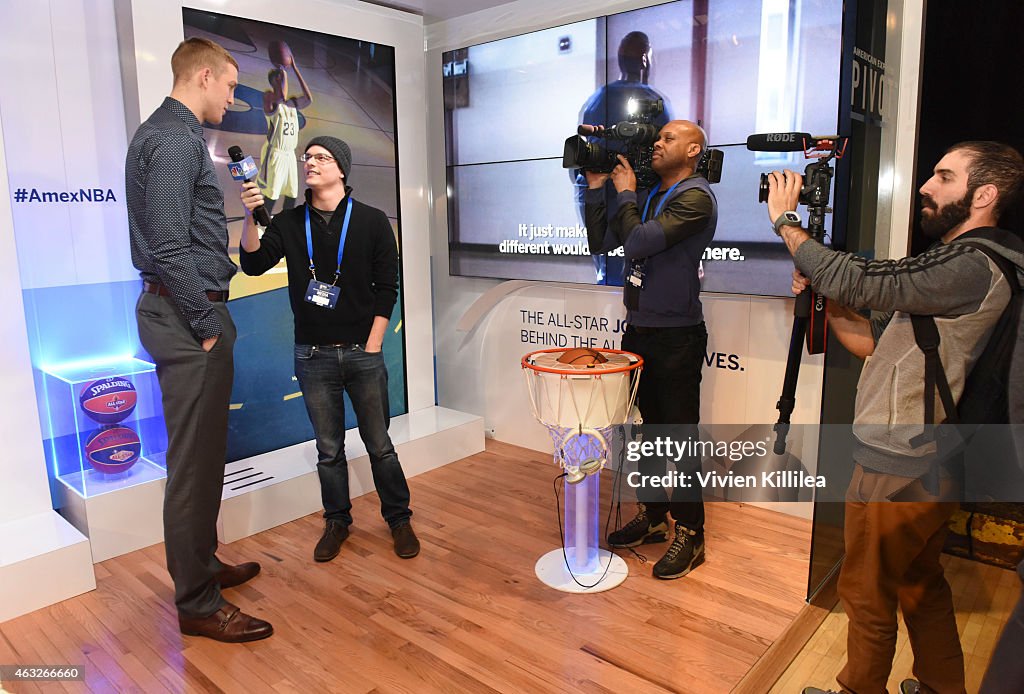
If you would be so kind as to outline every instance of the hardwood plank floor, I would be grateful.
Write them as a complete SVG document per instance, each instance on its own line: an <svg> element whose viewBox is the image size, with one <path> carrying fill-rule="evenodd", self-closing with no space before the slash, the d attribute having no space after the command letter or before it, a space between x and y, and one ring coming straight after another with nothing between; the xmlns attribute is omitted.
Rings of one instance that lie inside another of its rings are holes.
<svg viewBox="0 0 1024 694"><path fill-rule="evenodd" d="M803 608L810 539L809 521L738 503L707 503L707 563L689 576L678 581L657 581L649 571L667 545L644 546L648 564L624 552L630 575L622 586L598 595L570 595L546 587L534 577L535 560L560 544L552 481L557 470L546 454L492 441L485 452L411 479L414 525L424 547L419 557L408 561L396 557L374 493L355 500L352 532L337 560L316 565L310 556L323 524L315 514L221 548L219 556L229 562L259 560L263 573L246 585L225 592L229 600L274 624L275 636L251 644L229 645L179 634L172 602L173 591L160 544L97 565L97 590L0 625L0 663L81 663L88 672L84 683L4 684L9 691L272 692L539 692L633 692L727 693ZM606 472L601 513L607 513L612 477ZM979 641L990 637L985 621L975 623ZM623 504L623 519L633 517L633 504Z"/></svg>
<svg viewBox="0 0 1024 694"><path fill-rule="evenodd" d="M965 658L966 690L970 694L977 693L999 634L1020 593L1020 583L1016 572L944 554L942 559L953 596L961 642ZM848 622L841 603L834 608L789 667L770 690L771 694L794 694L809 685L827 689L836 687L835 678L845 663ZM888 685L889 692L898 691L899 682L912 676L913 657L904 620L900 616L896 652Z"/></svg>

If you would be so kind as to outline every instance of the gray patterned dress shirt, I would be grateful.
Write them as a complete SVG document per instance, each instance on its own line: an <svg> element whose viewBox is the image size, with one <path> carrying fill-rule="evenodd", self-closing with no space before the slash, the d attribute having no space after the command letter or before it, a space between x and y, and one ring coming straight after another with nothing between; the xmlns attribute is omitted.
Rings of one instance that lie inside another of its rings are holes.
<svg viewBox="0 0 1024 694"><path fill-rule="evenodd" d="M132 259L143 280L165 285L197 338L202 340L219 335L223 328L205 291L227 291L230 280L238 269L227 253L228 238L223 196L204 137L201 125L191 110L175 99L167 97L162 104L137 130L129 146L126 161L126 192Z"/></svg>

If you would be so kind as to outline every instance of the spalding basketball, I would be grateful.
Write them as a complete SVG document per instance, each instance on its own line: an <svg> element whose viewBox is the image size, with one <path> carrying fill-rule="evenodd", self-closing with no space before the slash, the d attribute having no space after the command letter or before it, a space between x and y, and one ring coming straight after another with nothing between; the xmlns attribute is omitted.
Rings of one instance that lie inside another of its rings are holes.
<svg viewBox="0 0 1024 694"><path fill-rule="evenodd" d="M575 365L573 366L600 364L609 361L606 357L596 350L581 347L568 350L558 357L557 361L564 364Z"/></svg>
<svg viewBox="0 0 1024 694"><path fill-rule="evenodd" d="M293 56L290 48L285 42L276 40L268 44L268 56L272 64L279 68L290 66L293 62Z"/></svg>
<svg viewBox="0 0 1024 694"><path fill-rule="evenodd" d="M141 448L141 443L137 433L126 427L111 427L100 430L90 437L85 446L85 452L89 462L94 469L105 474L114 474L124 472L133 466L139 459Z"/></svg>
<svg viewBox="0 0 1024 694"><path fill-rule="evenodd" d="M122 376L114 376L94 381L86 385L81 391L79 399L81 408L90 419L102 424L115 424L129 416L135 408L137 400L136 389L130 380Z"/></svg>

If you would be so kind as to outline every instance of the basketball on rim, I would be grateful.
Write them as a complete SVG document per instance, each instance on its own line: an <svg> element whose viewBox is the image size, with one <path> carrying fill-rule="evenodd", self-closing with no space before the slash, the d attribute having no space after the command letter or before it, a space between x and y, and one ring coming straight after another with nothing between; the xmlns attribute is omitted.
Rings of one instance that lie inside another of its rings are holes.
<svg viewBox="0 0 1024 694"><path fill-rule="evenodd" d="M598 351L588 348L581 347L567 350L557 359L558 362L575 366L600 364L609 361L606 357Z"/></svg>
<svg viewBox="0 0 1024 694"><path fill-rule="evenodd" d="M283 41L275 40L268 45L268 56L272 64L279 68L286 67L293 64L294 58L291 50L287 43Z"/></svg>

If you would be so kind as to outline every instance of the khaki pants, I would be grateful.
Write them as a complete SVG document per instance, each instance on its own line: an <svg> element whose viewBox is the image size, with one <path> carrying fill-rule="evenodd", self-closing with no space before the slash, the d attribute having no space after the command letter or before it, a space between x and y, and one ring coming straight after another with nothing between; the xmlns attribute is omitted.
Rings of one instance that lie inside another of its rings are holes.
<svg viewBox="0 0 1024 694"><path fill-rule="evenodd" d="M883 694L890 674L897 636L897 605L903 612L914 656L914 674L922 686L922 693L959 694L965 693L963 655L958 635L951 593L939 559L948 530L947 523L959 504L934 501L917 480L872 472L857 465L847 496L844 533L846 553L839 580L839 595L849 619L847 663L837 679L846 691L856 694Z"/></svg>

